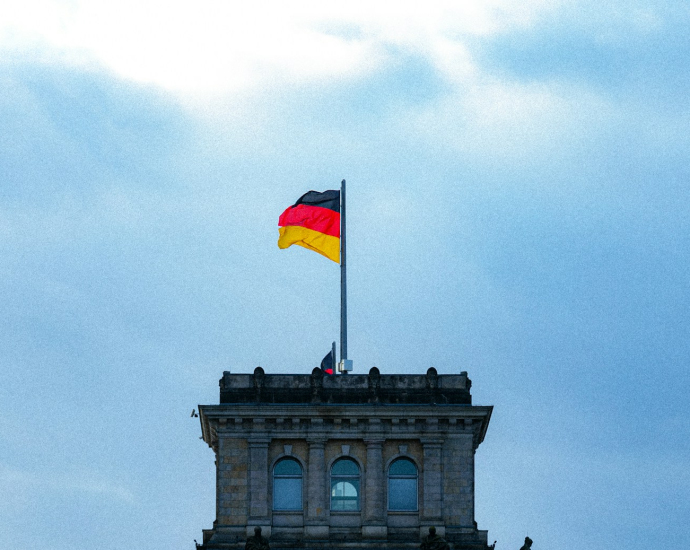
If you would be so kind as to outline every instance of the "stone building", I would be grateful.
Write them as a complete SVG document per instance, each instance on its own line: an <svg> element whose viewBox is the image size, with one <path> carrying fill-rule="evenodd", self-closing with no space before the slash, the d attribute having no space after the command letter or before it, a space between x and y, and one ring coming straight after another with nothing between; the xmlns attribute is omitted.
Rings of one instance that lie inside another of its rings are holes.
<svg viewBox="0 0 690 550"><path fill-rule="evenodd" d="M493 407L471 405L470 382L465 371L457 375L440 375L432 368L424 375L383 375L374 367L367 375L325 376L318 367L309 375L266 375L260 367L251 374L224 373L220 383L220 404L199 406L203 438L216 454L216 518L211 529L203 531L202 550L240 550L258 525L274 549L390 549L419 548L420 541L432 525L457 550L487 550L487 531L478 530L474 515L474 459L476 449L484 439Z"/></svg>

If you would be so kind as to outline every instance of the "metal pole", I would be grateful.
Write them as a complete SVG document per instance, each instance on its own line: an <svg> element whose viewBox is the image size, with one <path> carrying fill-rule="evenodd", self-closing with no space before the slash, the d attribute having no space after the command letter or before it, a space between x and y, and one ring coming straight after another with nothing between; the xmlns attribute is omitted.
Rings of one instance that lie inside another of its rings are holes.
<svg viewBox="0 0 690 550"><path fill-rule="evenodd" d="M340 246L341 287L341 308L340 357L341 361L347 359L347 310L346 287L346 181L343 179L341 183L341 210L340 215L341 223Z"/></svg>

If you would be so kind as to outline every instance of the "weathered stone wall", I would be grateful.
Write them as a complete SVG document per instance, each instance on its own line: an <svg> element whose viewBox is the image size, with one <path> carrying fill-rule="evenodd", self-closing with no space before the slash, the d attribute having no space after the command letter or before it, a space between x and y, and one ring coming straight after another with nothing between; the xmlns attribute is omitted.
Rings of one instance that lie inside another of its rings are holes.
<svg viewBox="0 0 690 550"><path fill-rule="evenodd" d="M246 525L248 514L248 467L249 461L247 440L238 438L220 439L217 461L217 521L220 525L239 526Z"/></svg>
<svg viewBox="0 0 690 550"><path fill-rule="evenodd" d="M472 528L474 520L474 456L473 435L471 434L454 435L446 439L443 446L444 462L444 500L443 504L444 516L444 522L447 526Z"/></svg>
<svg viewBox="0 0 690 550"><path fill-rule="evenodd" d="M252 375L244 374L234 375L226 371L220 381L220 403L301 403L312 402L360 404L373 402L391 404L419 403L460 404L471 404L471 383L466 372L455 375L438 375L435 369L429 369L426 375L381 375L377 368L372 368L368 375L354 374L343 376L324 376L323 372L317 368L311 374L293 375L282 374L266 375L259 366Z"/></svg>

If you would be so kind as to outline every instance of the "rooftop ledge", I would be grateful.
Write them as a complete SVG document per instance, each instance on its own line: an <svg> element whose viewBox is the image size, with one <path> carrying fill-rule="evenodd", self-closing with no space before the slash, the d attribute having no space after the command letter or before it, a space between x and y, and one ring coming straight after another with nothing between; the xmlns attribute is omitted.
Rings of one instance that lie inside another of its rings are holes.
<svg viewBox="0 0 690 550"><path fill-rule="evenodd" d="M266 374L261 367L257 367L252 374L235 374L225 371L220 383L220 404L247 404L251 403L272 404L305 404L309 403L332 404L345 404L418 405L438 404L471 405L471 381L464 371L457 375L439 375L434 367L429 368L425 375L404 375L400 374L382 375L375 366L366 374L351 374L325 375L320 368L315 368L311 374Z"/></svg>

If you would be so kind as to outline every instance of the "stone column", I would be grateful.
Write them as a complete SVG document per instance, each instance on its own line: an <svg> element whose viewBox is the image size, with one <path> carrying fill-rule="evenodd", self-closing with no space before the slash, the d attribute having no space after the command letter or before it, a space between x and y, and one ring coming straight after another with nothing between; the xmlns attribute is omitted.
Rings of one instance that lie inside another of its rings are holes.
<svg viewBox="0 0 690 550"><path fill-rule="evenodd" d="M268 499L269 492L268 465L268 452L269 438L252 438L248 440L249 452L249 489L250 497L249 516L247 524L247 536L253 536L255 526L262 526L262 535L270 536L269 504Z"/></svg>
<svg viewBox="0 0 690 550"><path fill-rule="evenodd" d="M382 450L383 439L365 439L367 460L366 464L364 486L364 518L362 530L362 534L364 538L382 539L387 537L387 529L385 520L386 484L384 477Z"/></svg>
<svg viewBox="0 0 690 550"><path fill-rule="evenodd" d="M427 535L429 526L435 526L438 534L444 537L445 529L442 519L443 497L442 452L443 441L439 439L422 439L423 451L423 500L420 521L420 530L422 535Z"/></svg>
<svg viewBox="0 0 690 550"><path fill-rule="evenodd" d="M330 492L327 481L325 458L325 438L308 438L309 450L307 470L307 486L306 490L307 500L307 507L305 519L305 537L312 539L327 539L329 535L329 502L327 498Z"/></svg>

